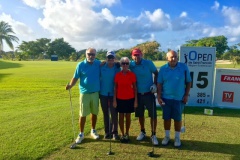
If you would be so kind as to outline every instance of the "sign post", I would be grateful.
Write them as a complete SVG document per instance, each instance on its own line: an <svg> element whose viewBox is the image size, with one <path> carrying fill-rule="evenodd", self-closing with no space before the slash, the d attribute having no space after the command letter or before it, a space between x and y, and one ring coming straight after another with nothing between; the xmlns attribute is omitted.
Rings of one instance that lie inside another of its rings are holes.
<svg viewBox="0 0 240 160"><path fill-rule="evenodd" d="M214 76L215 66L216 48L214 47L181 47L180 50L180 58L179 60L187 65L189 69L192 80L192 85L190 90L188 103L187 106L212 106L213 92L213 86Z"/></svg>

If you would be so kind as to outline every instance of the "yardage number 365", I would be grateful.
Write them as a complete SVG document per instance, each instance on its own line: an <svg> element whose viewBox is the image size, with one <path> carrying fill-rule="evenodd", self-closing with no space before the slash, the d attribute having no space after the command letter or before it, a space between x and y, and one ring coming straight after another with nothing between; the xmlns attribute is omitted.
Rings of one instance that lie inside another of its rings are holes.
<svg viewBox="0 0 240 160"><path fill-rule="evenodd" d="M199 72L197 76L197 82L198 82L200 83L196 83L196 86L201 89L206 88L208 86L208 82L207 75L208 77L208 72ZM190 75L192 79L192 83L191 88L193 87L193 82L194 78L193 80L194 74L194 72L190 72Z"/></svg>

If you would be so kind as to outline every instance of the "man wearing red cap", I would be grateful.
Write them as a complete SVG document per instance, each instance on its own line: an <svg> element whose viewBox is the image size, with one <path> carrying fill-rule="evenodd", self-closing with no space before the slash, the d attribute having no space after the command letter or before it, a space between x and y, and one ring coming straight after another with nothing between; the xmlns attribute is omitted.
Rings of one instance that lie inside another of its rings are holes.
<svg viewBox="0 0 240 160"><path fill-rule="evenodd" d="M158 145L158 141L156 135L157 118L156 109L156 104L154 92L155 94L157 90L156 84L157 84L158 71L156 67L153 63L152 61L148 60L142 58L142 53L140 49L133 49L131 53L132 54L132 58L133 60L130 65L130 70L135 73L135 74L137 78L137 89L138 93L137 97L138 101L138 107L136 108L135 115L137 117L139 117L139 121L141 129L141 131L137 138L140 141L144 139L146 135L145 126L145 116L144 118L145 107L148 111L148 116L151 117L150 120L152 135L151 134L152 142L154 145ZM153 77L154 74L154 79Z"/></svg>

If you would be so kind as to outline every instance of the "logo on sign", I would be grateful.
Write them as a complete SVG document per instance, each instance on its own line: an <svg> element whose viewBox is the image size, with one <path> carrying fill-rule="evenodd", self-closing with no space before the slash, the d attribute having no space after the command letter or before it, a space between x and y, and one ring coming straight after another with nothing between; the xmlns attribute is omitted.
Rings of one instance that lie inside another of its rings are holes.
<svg viewBox="0 0 240 160"><path fill-rule="evenodd" d="M232 103L233 102L234 92L223 91L222 102L231 102Z"/></svg>
<svg viewBox="0 0 240 160"><path fill-rule="evenodd" d="M191 51L187 52L189 53L184 53L184 61L185 59L184 63L187 64L189 65L187 66L192 66L207 67L212 66L213 60L213 55L208 53L201 53L193 50Z"/></svg>
<svg viewBox="0 0 240 160"><path fill-rule="evenodd" d="M221 75L221 82L227 82L240 83L240 76L228 75Z"/></svg>

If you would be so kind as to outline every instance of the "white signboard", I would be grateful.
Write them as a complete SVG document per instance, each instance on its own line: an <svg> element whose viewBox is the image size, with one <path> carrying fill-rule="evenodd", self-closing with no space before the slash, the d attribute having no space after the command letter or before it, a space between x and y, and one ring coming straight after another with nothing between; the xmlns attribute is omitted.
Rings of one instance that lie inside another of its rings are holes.
<svg viewBox="0 0 240 160"><path fill-rule="evenodd" d="M180 50L180 58L179 60L187 65L189 69L191 77L192 77L192 86L190 90L189 99L187 105L188 106L212 106L213 90L213 82L214 78L215 64L216 48L214 47L181 47Z"/></svg>
<svg viewBox="0 0 240 160"><path fill-rule="evenodd" d="M214 97L213 105L214 107L229 108L236 108L240 109L240 70L238 69L216 69L216 74L215 78L216 78L215 82Z"/></svg>

